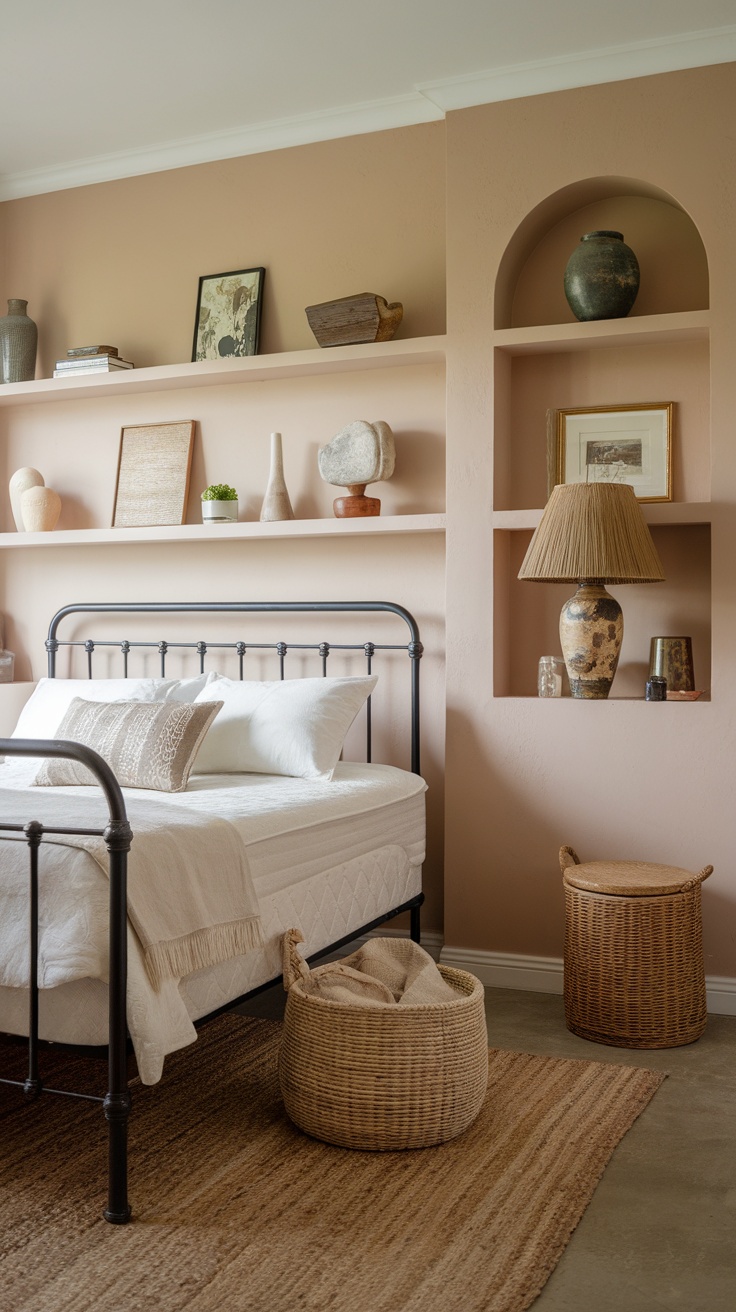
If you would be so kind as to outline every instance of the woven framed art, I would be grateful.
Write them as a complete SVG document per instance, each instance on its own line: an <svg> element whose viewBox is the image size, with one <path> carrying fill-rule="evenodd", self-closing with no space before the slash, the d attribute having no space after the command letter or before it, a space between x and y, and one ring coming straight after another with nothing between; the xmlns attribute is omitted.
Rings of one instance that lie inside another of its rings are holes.
<svg viewBox="0 0 736 1312"><path fill-rule="evenodd" d="M112 523L113 527L138 527L182 524L185 520L195 426L195 420L126 427L122 428Z"/></svg>

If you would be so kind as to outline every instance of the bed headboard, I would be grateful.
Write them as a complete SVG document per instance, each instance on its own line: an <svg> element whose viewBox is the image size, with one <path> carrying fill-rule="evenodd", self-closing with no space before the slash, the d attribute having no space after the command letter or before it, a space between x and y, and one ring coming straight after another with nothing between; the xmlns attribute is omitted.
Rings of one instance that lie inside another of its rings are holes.
<svg viewBox="0 0 736 1312"><path fill-rule="evenodd" d="M405 651L410 660L411 770L420 774L420 725L419 664L423 650L416 621L405 608L395 603L379 601L340 602L268 602L104 603L74 604L60 609L51 620L45 645L48 659L48 677L56 677L56 658L60 649L81 648L86 652L88 677L93 678L93 657L97 648L116 648L121 652L124 678L128 676L128 657L133 648L159 652L161 677L165 677L167 653L172 650L191 650L198 654L200 672L204 672L207 652L230 650L238 659L239 678L243 679L245 658L248 651L273 651L278 658L279 678L285 678L286 663L289 651L313 651L319 654L323 676L327 677L329 656L332 651L362 652L368 674L372 673L375 654L382 651ZM244 640L211 643L200 639L184 641L75 638L64 641L57 636L60 625L68 616L123 615L134 616L187 615L281 615L294 613L331 614L386 613L396 615L408 628L410 637L408 643L366 642L249 642ZM369 697L366 715L366 760L371 761L372 737L372 709Z"/></svg>

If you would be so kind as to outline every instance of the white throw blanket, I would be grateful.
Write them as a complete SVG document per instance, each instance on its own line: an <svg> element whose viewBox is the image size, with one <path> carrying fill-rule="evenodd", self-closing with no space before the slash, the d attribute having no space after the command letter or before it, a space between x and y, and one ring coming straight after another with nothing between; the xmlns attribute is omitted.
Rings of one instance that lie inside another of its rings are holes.
<svg viewBox="0 0 736 1312"><path fill-rule="evenodd" d="M139 937L128 920L128 1026L143 1084L154 1084L161 1076L165 1056L194 1042L197 1034L191 1018L212 1011L277 973L276 940L293 917L280 910L292 884L315 877L317 871L337 864L346 844L353 856L360 852L341 826L343 815L357 816L364 827L375 817L381 833L386 806L425 793L422 779L391 767L342 763L331 783L267 776L192 776L184 793L159 795L123 790L134 836L130 857L132 887L138 855L139 805L161 811L163 825L180 830L184 815L195 813L202 821L225 819L237 833L252 866L255 886L269 913L264 946L210 968L183 976L197 991L198 1002L192 1006L190 989L177 978L164 978L157 988L152 984ZM96 1020L87 1024L87 1015L105 1016L107 978L108 880L90 852L45 842L40 865L39 977L41 986L40 1017L42 1037L63 1041L51 1018L64 1014L63 1042L101 1042L77 1037L85 1032L103 1033ZM28 919L28 851L24 842L0 842L0 1022L9 1032L23 1033L26 1025L29 948ZM28 786L38 770L38 760L8 757L0 769L0 796L7 790L16 800L3 811L16 809L12 822L48 819L44 799L55 798L67 824L75 823L77 801L98 798L94 827L104 828L108 811L102 795L89 788L36 789ZM208 858L201 890L204 897L217 896L215 864ZM290 835L303 833L304 855L298 859ZM325 842L334 825L342 836L339 849ZM260 962L253 979L242 962ZM389 841L401 843L401 826L392 829ZM175 883L166 895L171 902L179 896ZM331 902L323 914L333 915Z"/></svg>
<svg viewBox="0 0 736 1312"><path fill-rule="evenodd" d="M380 937L370 940L349 956L311 969L298 953L296 944L304 941L300 930L294 928L284 934L282 940L282 962L284 986L287 990L294 984L303 992L311 996L362 1007L392 1007L425 1006L457 1001L460 994L445 981L431 956L418 944L409 939Z"/></svg>
<svg viewBox="0 0 736 1312"><path fill-rule="evenodd" d="M245 847L234 826L215 816L146 799L127 797L126 802L134 839L128 857L128 918L140 944L149 977L154 987L241 954L263 942L258 906L252 884ZM46 789L35 792L0 790L0 822L18 823L37 818L45 825L103 829L108 819L106 803L99 793L90 789L88 795L78 790L73 798ZM108 853L103 837L49 834L46 841L87 851L107 875ZM23 834L0 833L0 837L25 841ZM21 988L28 977L4 981Z"/></svg>

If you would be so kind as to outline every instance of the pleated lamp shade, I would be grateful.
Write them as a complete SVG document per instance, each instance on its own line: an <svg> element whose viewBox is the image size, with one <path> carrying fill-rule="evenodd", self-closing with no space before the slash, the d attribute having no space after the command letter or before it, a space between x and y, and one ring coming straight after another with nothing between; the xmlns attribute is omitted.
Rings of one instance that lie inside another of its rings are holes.
<svg viewBox="0 0 736 1312"><path fill-rule="evenodd" d="M518 579L552 582L577 582L577 592L563 605L560 618L560 641L574 698L607 698L617 667L623 636L623 617L619 602L606 591L605 583L652 583L664 580L662 566L632 487L624 484L584 483L555 486L519 571Z"/></svg>
<svg viewBox="0 0 736 1312"><path fill-rule="evenodd" d="M660 560L633 489L629 484L580 483L555 486L538 527L533 536L518 575L520 580L555 582L591 580L606 583L638 583L663 581L664 575Z"/></svg>

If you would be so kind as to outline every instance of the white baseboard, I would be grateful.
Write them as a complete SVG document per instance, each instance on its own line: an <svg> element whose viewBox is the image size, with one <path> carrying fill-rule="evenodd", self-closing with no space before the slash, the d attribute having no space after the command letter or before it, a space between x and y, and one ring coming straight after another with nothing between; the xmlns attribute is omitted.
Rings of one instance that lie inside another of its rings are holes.
<svg viewBox="0 0 736 1312"><path fill-rule="evenodd" d="M714 1014L727 1015L736 1015L736 979L728 977L706 976L706 989L708 1004L708 1010Z"/></svg>
<svg viewBox="0 0 736 1312"><path fill-rule="evenodd" d="M441 963L465 970L475 975L487 987L505 988L559 994L563 994L563 959L448 947L443 946L439 955ZM706 987L708 1011L713 1014L736 1015L736 979L728 977L706 976Z"/></svg>
<svg viewBox="0 0 736 1312"><path fill-rule="evenodd" d="M473 973L486 986L559 994L563 993L563 959L519 955L471 949L454 948L443 946L440 955L441 963Z"/></svg>

